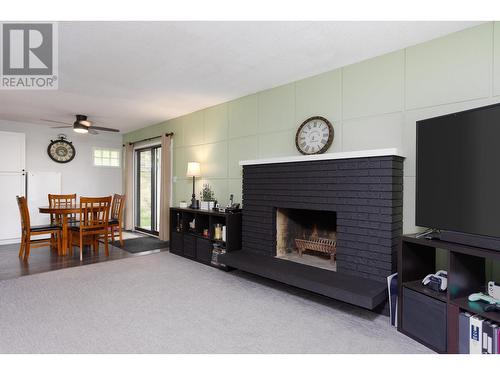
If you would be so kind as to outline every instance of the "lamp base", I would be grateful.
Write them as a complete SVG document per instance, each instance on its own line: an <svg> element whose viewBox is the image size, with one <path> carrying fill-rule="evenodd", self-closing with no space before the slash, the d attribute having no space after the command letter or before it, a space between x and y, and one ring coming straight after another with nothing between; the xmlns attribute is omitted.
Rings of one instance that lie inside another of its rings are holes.
<svg viewBox="0 0 500 375"><path fill-rule="evenodd" d="M199 201L197 200L196 199L194 195L193 196L191 200L191 204L189 208L194 209L199 209Z"/></svg>

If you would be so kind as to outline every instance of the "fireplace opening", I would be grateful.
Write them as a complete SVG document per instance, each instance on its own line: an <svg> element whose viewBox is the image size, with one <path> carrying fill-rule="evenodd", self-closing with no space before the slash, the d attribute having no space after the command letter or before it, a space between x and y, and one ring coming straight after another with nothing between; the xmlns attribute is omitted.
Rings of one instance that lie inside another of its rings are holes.
<svg viewBox="0 0 500 375"><path fill-rule="evenodd" d="M282 259L330 270L336 272L336 212L300 209L276 208L276 257Z"/></svg>

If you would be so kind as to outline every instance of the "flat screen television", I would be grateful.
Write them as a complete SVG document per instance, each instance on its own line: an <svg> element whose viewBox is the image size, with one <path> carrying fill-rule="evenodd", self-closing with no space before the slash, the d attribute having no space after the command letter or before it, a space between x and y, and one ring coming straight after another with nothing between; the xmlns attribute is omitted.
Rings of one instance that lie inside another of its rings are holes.
<svg viewBox="0 0 500 375"><path fill-rule="evenodd" d="M466 234L500 238L500 104L489 106L424 120L417 122L416 210L416 225L424 227Z"/></svg>

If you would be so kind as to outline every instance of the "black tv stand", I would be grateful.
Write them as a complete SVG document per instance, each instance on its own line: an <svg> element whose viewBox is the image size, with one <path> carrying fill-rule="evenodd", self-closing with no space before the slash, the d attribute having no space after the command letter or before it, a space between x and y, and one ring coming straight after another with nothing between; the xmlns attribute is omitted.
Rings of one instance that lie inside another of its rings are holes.
<svg viewBox="0 0 500 375"><path fill-rule="evenodd" d="M468 302L468 296L473 293L480 292L487 292L486 260L500 261L500 251L439 240L430 240L423 238L418 238L414 235L404 235L398 254L398 282L399 286L398 311L398 330L419 342L440 353L458 353L458 318L461 311L466 311L478 315L495 322L500 323L500 311L483 311L485 304L480 302ZM436 255L436 248L446 253L447 265L442 267L448 272L448 288L446 292L437 292L423 286L421 281L426 275L437 272Z"/></svg>

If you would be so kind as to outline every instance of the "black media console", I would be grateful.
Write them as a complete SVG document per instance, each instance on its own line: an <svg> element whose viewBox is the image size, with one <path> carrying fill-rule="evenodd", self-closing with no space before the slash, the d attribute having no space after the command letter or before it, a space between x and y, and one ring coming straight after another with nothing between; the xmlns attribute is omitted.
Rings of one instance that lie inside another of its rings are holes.
<svg viewBox="0 0 500 375"><path fill-rule="evenodd" d="M195 260L205 264L210 265L212 260L212 253L215 243L226 251L233 251L241 249L241 228L242 216L241 212L227 213L196 209L170 208L170 251L171 253ZM226 226L226 241L219 240L215 239L215 229L217 225ZM195 227L191 228L189 224L194 218ZM208 233L205 237L203 234L206 229Z"/></svg>
<svg viewBox="0 0 500 375"><path fill-rule="evenodd" d="M473 293L480 292L486 292L487 276L487 260L500 261L500 251L491 250L477 247L438 240L429 240L412 236L403 236L398 256L399 295L398 304L398 330L439 353L458 353L458 329L459 315L461 311L466 311L496 322L500 322L500 312L487 312L483 311L484 303L468 301L468 296ZM421 280L428 274L436 272L436 248L444 251L447 257L448 287L446 292L436 292L425 287L421 284Z"/></svg>

